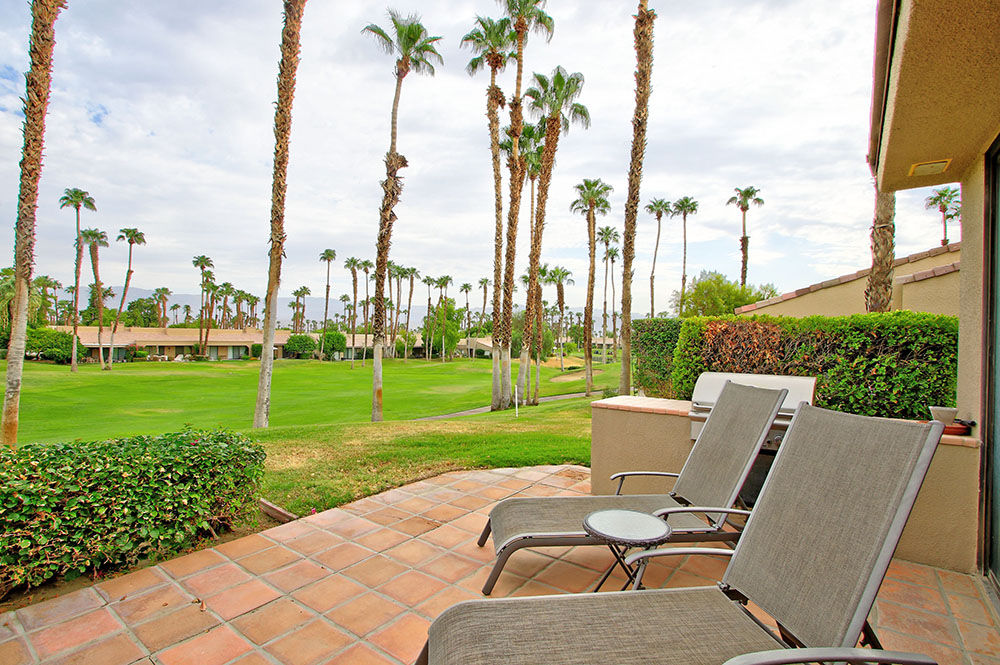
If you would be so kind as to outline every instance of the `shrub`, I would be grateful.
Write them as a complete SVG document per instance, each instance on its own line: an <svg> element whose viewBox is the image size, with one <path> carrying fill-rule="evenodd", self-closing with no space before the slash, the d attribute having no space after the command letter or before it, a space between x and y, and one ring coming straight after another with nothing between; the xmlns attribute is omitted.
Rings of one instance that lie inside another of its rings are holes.
<svg viewBox="0 0 1000 665"><path fill-rule="evenodd" d="M296 335L290 335L283 348L283 355L286 357L300 357L307 356L313 352L317 347L316 342L310 335L298 334Z"/></svg>
<svg viewBox="0 0 1000 665"><path fill-rule="evenodd" d="M673 389L671 379L674 353L681 327L681 320L672 318L651 318L632 321L633 327L632 347L635 360L634 380L637 387L643 390L648 396L673 397Z"/></svg>
<svg viewBox="0 0 1000 665"><path fill-rule="evenodd" d="M251 345L250 354L253 358L261 358L262 350L262 344L256 343Z"/></svg>
<svg viewBox="0 0 1000 665"><path fill-rule="evenodd" d="M346 336L341 332L337 330L328 330L325 335L323 352L329 360L335 352L346 353Z"/></svg>
<svg viewBox="0 0 1000 665"><path fill-rule="evenodd" d="M801 319L780 317L730 317L685 319L674 354L672 378L675 397L689 399L698 376L705 371L817 376L815 404L856 414L900 418L927 418L927 404L954 405L957 370L958 320L954 317L905 311L834 317L813 316Z"/></svg>
<svg viewBox="0 0 1000 665"><path fill-rule="evenodd" d="M136 349L133 356L134 359L147 359L149 355L148 351L144 349Z"/></svg>
<svg viewBox="0 0 1000 665"><path fill-rule="evenodd" d="M57 575L73 577L96 568L133 563L142 557L175 553L211 530L229 526L250 512L257 502L265 455L262 447L232 432L187 430L177 433L90 442L75 442L49 445L29 444L17 450L0 449L0 597L13 586L35 586Z"/></svg>
<svg viewBox="0 0 1000 665"><path fill-rule="evenodd" d="M38 357L54 361L60 364L65 364L70 362L72 354L72 345L73 337L71 333L57 331L49 328L28 328L26 332L26 339L25 352L29 355L33 354ZM78 358L85 357L87 350L81 343L77 344Z"/></svg>
<svg viewBox="0 0 1000 665"><path fill-rule="evenodd" d="M568 341L563 344L563 350L566 355L571 355L577 353L579 349L575 343L571 341Z"/></svg>

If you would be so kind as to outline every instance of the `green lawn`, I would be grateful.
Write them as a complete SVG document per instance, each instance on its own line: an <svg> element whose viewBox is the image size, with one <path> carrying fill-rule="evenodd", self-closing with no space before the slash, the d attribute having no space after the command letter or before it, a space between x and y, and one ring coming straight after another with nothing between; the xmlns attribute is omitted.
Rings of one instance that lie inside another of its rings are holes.
<svg viewBox="0 0 1000 665"><path fill-rule="evenodd" d="M19 442L48 442L79 439L97 439L137 434L170 432L189 424L199 427L221 426L245 431L251 427L258 377L258 363L245 361L197 363L138 363L116 364L112 372L103 372L94 364L83 365L75 375L67 367L31 362L25 364L20 410ZM272 388L271 427L355 423L364 423L370 419L371 389L371 364L351 370L349 362L329 362L284 360L276 362ZM386 420L403 420L470 409L489 404L491 388L491 361L461 359L445 363L412 359L407 362L386 360L384 372L384 411ZM543 396L579 392L584 390L582 370L571 373L576 379L552 381L560 375L559 369L543 368L541 388ZM594 378L598 395L604 386L617 386L620 364L610 364Z"/></svg>

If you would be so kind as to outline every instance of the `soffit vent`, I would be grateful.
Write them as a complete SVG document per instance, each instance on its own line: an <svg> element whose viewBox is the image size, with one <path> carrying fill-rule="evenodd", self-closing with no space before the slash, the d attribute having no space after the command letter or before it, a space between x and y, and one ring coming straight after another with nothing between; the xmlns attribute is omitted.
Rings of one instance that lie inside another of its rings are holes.
<svg viewBox="0 0 1000 665"><path fill-rule="evenodd" d="M927 176L940 174L945 172L949 166L952 160L948 159L916 163L911 166L907 176Z"/></svg>

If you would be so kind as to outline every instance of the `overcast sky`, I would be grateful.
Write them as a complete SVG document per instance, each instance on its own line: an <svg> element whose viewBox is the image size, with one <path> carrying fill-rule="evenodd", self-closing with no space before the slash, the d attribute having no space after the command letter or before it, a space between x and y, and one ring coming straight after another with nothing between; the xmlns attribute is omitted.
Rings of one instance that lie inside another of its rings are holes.
<svg viewBox="0 0 1000 665"><path fill-rule="evenodd" d="M134 285L196 294L199 280L191 256L207 253L214 261L216 279L263 296L266 282L277 65L282 17L280 2L259 0L90 0L70 3L56 24L57 42L37 224L36 272L72 284L74 225L72 210L59 210L58 200L66 187L84 188L97 200L97 213L83 212L83 226L104 229L113 240L121 227L139 227L149 243L136 249ZM641 199L694 197L701 208L688 222L688 279L706 268L739 279L740 211L725 204L735 187L757 186L766 205L749 211L750 283L771 282L784 292L862 268L870 264L869 236L874 196L866 161L875 19L874 0L844 0L832 6L810 0L716 0L704 3L649 0L656 12L653 84ZM373 258L393 90L393 62L360 29L369 22L387 23L381 3L313 0L306 7L293 116L282 296L303 284L321 296L326 272L317 255L326 247L337 250L332 299L351 289L344 258ZM411 75L404 80L399 113L399 150L409 160L390 259L433 276L450 274L457 285L492 275L493 195L484 95L489 75L468 76L464 68L472 54L459 46L475 15L500 16L493 0L402 0L391 5L403 13L419 12L431 34L444 36L439 48L445 62L434 77ZM543 261L571 269L577 284L567 290L568 306L583 306L587 267L585 222L568 209L582 178L601 178L615 187L610 213L597 223L622 228L634 101L633 1L579 0L548 3L556 28L550 43L533 35L526 50L526 72L550 72L557 64L586 76L580 101L591 110L591 128L573 127L559 144L543 243ZM27 0L0 0L0 209L12 230L16 216L24 86L30 18ZM897 204L897 256L940 245L940 217L922 206L927 189L899 193ZM657 265L657 311L665 310L681 278L680 218L665 221ZM636 315L645 314L656 224L650 215L639 213L633 293ZM115 243L101 254L102 280L119 286L124 280L127 245ZM526 268L528 229L522 213L517 272ZM12 257L13 233L0 234L0 253ZM513 67L499 81L508 97L513 87Z"/></svg>

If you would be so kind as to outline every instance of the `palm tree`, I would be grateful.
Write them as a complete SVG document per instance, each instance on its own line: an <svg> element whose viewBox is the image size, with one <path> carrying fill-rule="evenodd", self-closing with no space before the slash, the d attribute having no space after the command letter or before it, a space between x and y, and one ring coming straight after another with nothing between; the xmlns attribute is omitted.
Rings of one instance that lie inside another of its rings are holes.
<svg viewBox="0 0 1000 665"><path fill-rule="evenodd" d="M207 269L215 267L212 259L204 255L199 255L192 258L192 265L199 269L201 286L200 297L199 332L199 355L205 355L205 348L202 330L206 317L206 297L205 285L207 284L206 275Z"/></svg>
<svg viewBox="0 0 1000 665"><path fill-rule="evenodd" d="M447 314L447 290L449 285L453 283L453 278L449 275L445 275L437 279L437 285L441 294L439 300L439 309L441 316L442 338L441 345L441 361L445 363L446 349L445 345Z"/></svg>
<svg viewBox="0 0 1000 665"><path fill-rule="evenodd" d="M178 312L181 308L181 305L179 303L175 303L170 306L170 310L173 314L173 321L174 325L178 325Z"/></svg>
<svg viewBox="0 0 1000 665"><path fill-rule="evenodd" d="M107 233L97 229L84 229L81 233L82 240L89 247L92 269L95 281L95 290L98 295L96 299L98 323L98 354L101 370L105 369L102 340L103 334L103 289L99 274L99 247L109 247Z"/></svg>
<svg viewBox="0 0 1000 665"><path fill-rule="evenodd" d="M384 287L392 229L396 217L393 210L400 196L402 184L397 171L407 165L406 158L396 152L398 107L403 79L410 72L434 74L434 62L443 63L443 59L434 46L442 37L429 35L418 15L414 14L404 17L391 8L388 13L392 34L375 24L368 24L361 32L371 35L387 54L396 56L395 71L396 86L392 107L390 145L385 158L386 170L386 179L383 183L384 195L380 210L375 276L375 299L373 315L374 360L373 379L372 422L382 421L382 350L385 340L384 322L385 316Z"/></svg>
<svg viewBox="0 0 1000 665"><path fill-rule="evenodd" d="M764 201L758 195L760 190L752 186L749 186L743 189L735 188L736 194L727 201L727 205L736 205L741 212L742 216L742 235L740 240L741 246L742 261L741 268L741 279L740 283L741 287L746 286L746 277L748 261L748 246L749 238L746 232L746 214L751 204L759 207L763 205Z"/></svg>
<svg viewBox="0 0 1000 665"><path fill-rule="evenodd" d="M55 305L57 299L56 290L62 288L62 284L46 275L39 275L32 280L31 285L40 295L39 307L37 311L38 323L45 324L51 323L53 318L49 314L49 304ZM48 289L52 289L52 294L50 298ZM29 289L29 296L31 292Z"/></svg>
<svg viewBox="0 0 1000 665"><path fill-rule="evenodd" d="M60 11L65 5L65 0L36 0L32 5L32 29L29 44L30 68L26 76L26 92L23 105L24 116L22 158L20 165L20 176L17 217L15 231L14 298L2 418L2 442L13 449L16 445L19 420L19 403L27 329L30 284L34 257L35 224L39 182L41 174L46 112L50 96L52 59L54 47L54 24ZM74 334L73 360L75 369L75 336Z"/></svg>
<svg viewBox="0 0 1000 665"><path fill-rule="evenodd" d="M488 277L483 277L478 280L478 288L483 289L483 304L480 316L479 318L480 326L484 326L485 322L485 317L490 281Z"/></svg>
<svg viewBox="0 0 1000 665"><path fill-rule="evenodd" d="M650 276L650 318L655 317L655 299L654 295L655 285L655 268L661 232L661 221L664 214L672 214L673 209L671 203L665 199L659 198L654 198L649 201L645 208L646 212L654 215L657 223L657 232Z"/></svg>
<svg viewBox="0 0 1000 665"><path fill-rule="evenodd" d="M214 322L214 311L219 287L215 282L214 273L211 271L206 271L203 275L204 282L203 287L205 294L205 311L203 312L204 326L204 338L202 351L203 355L209 355L209 340L210 332Z"/></svg>
<svg viewBox="0 0 1000 665"><path fill-rule="evenodd" d="M596 260L596 214L606 215L611 207L607 197L614 189L600 179L584 179L582 183L575 186L578 198L571 203L570 210L585 215L587 222L589 265L586 302L583 323L583 341L585 361L585 388L588 397L593 390L592 343L593 323L593 293L595 284Z"/></svg>
<svg viewBox="0 0 1000 665"><path fill-rule="evenodd" d="M113 360L114 348L114 339L125 304L130 281L133 274L132 265L132 254L134 245L145 245L146 241L143 233L134 228L123 228L117 237L117 241L127 241L129 250L127 269L122 295L110 336L110 350L109 354ZM109 358L108 369L110 370L113 363Z"/></svg>
<svg viewBox="0 0 1000 665"><path fill-rule="evenodd" d="M680 297L678 304L678 317L683 308L686 286L686 224L687 216L698 213L698 202L689 196L684 196L675 201L670 212L671 216L682 215L682 271Z"/></svg>
<svg viewBox="0 0 1000 665"><path fill-rule="evenodd" d="M609 260L610 256L609 252L611 245L619 243L621 239L618 230L611 226L607 226L599 229L597 233L597 237L598 241L604 244L604 265L605 269L604 286L604 299L602 319L602 363L607 364L607 292L609 268Z"/></svg>
<svg viewBox="0 0 1000 665"><path fill-rule="evenodd" d="M466 298L467 328L467 349L470 359L474 359L474 354L472 350L471 339L471 308L469 302L469 294L473 288L471 283L463 283L460 287L460 292L465 294Z"/></svg>
<svg viewBox="0 0 1000 665"><path fill-rule="evenodd" d="M947 222L951 219L958 218L960 214L961 202L959 198L960 191L951 187L944 187L944 188L932 190L934 195L925 198L925 209L930 209L937 208L942 216L943 234L941 245L945 247L949 243L947 235Z"/></svg>
<svg viewBox="0 0 1000 665"><path fill-rule="evenodd" d="M610 271L611 278L612 298L612 362L614 361L616 352L618 335L617 330L617 319L614 305L616 298L615 294L614 273L614 263L620 256L619 249L615 246L611 246L606 250L605 261L610 263L611 270Z"/></svg>
<svg viewBox="0 0 1000 665"><path fill-rule="evenodd" d="M351 311L351 317L352 321L351 326L352 333L351 350L351 368L353 369L354 365L356 346L355 347L356 337L356 330L358 283L358 277L357 273L361 266L361 261L355 257L350 257L344 262L344 267L351 272L352 277L353 295L353 305Z"/></svg>
<svg viewBox="0 0 1000 665"><path fill-rule="evenodd" d="M365 274L365 300L363 304L363 324L365 332L365 344L363 344L363 348L362 367L365 367L365 362L367 351L367 336L369 333L369 306L371 302L369 295L369 273L376 265L370 260L367 259L361 262L361 268Z"/></svg>
<svg viewBox="0 0 1000 665"><path fill-rule="evenodd" d="M224 328L229 327L228 304L229 298L235 296L236 290L230 282L223 282L218 289L218 295L224 298L220 313L220 327ZM167 313L166 312L166 302L164 299L163 308L163 314L164 326L166 326Z"/></svg>
<svg viewBox="0 0 1000 665"><path fill-rule="evenodd" d="M417 269L413 267L405 268L405 275L409 281L409 292L406 313L406 319L404 331L404 362L407 360L409 347L409 338L408 334L410 322L410 315L412 307L412 300L415 284L415 280L419 277L419 273Z"/></svg>
<svg viewBox="0 0 1000 665"><path fill-rule="evenodd" d="M557 289L557 305L559 313L559 323L556 337L558 341L560 349L560 371L564 371L564 312L565 303L564 294L564 285L569 284L571 285L575 283L571 277L572 273L568 269L559 266L555 266L548 271L548 279L550 283L555 285Z"/></svg>
<svg viewBox="0 0 1000 665"><path fill-rule="evenodd" d="M184 323L189 325L191 318L191 307L188 303L183 306L184 316Z"/></svg>
<svg viewBox="0 0 1000 665"><path fill-rule="evenodd" d="M169 288L163 287L159 287L152 292L152 297L157 304L158 310L158 325L165 328L167 325L167 301L172 292Z"/></svg>
<svg viewBox="0 0 1000 665"><path fill-rule="evenodd" d="M248 307L248 315L254 327L258 326L259 324L258 318L256 313L256 309L261 299L257 296L249 293L246 299Z"/></svg>
<svg viewBox="0 0 1000 665"><path fill-rule="evenodd" d="M431 361L432 351L432 338L433 334L432 313L432 304L431 287L437 284L437 278L426 275L422 278L422 282L428 287L428 292L427 309L425 319L425 323L423 332L426 339L425 350L425 357L427 361Z"/></svg>
<svg viewBox="0 0 1000 665"><path fill-rule="evenodd" d="M328 313L330 286L330 268L332 261L336 259L336 251L332 249L325 249L319 256L319 261L327 263L327 271L325 293L325 301L323 323L323 333L320 340L320 347L319 351L321 361L324 356L324 348L327 329Z"/></svg>
<svg viewBox="0 0 1000 665"><path fill-rule="evenodd" d="M508 164L510 174L508 219L506 239L502 311L500 330L501 350L501 395L499 409L509 408L511 397L510 355L511 331L515 282L516 239L522 191L525 177L526 165L520 153L520 141L523 129L522 94L521 90L523 74L524 52L527 34L532 30L545 35L550 40L554 27L554 21L543 10L547 0L499 0L515 32L516 46L516 72L514 93L509 101L511 149Z"/></svg>
<svg viewBox="0 0 1000 665"><path fill-rule="evenodd" d="M73 323L73 338L71 356L71 372L78 372L77 355L77 339L79 320L79 291L83 254L83 243L81 238L80 221L80 207L96 212L96 206L93 198L86 191L76 188L67 188L59 200L61 208L71 207L75 209L76 217L76 250L73 306L74 310Z"/></svg>
<svg viewBox="0 0 1000 665"><path fill-rule="evenodd" d="M895 227L894 221L895 207L895 192L883 192L876 186L876 198L875 213L871 233L872 268L869 274L867 286L865 293L866 312L886 312L890 310L892 301Z"/></svg>
<svg viewBox="0 0 1000 665"><path fill-rule="evenodd" d="M482 69L484 65L490 67L490 84L487 90L487 111L493 172L495 201L494 275L492 350L493 372L491 410L499 410L501 397L500 329L503 249L503 223L502 180L499 143L499 108L504 105L503 93L496 84L497 75L516 54L510 50L517 40L509 18L496 20L477 16L475 28L463 37L461 45L470 47L477 55L470 60L466 69L470 76ZM484 317L485 311L486 286L484 290Z"/></svg>
<svg viewBox="0 0 1000 665"><path fill-rule="evenodd" d="M624 221L624 238L622 254L622 266L623 270L621 312L622 365L620 375L619 394L628 395L631 391L631 319L632 299L631 288L641 180L646 141L653 55L653 24L657 14L647 8L647 0L639 0L633 33L636 54L635 91L635 106L632 124L633 130Z"/></svg>

